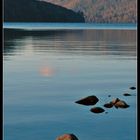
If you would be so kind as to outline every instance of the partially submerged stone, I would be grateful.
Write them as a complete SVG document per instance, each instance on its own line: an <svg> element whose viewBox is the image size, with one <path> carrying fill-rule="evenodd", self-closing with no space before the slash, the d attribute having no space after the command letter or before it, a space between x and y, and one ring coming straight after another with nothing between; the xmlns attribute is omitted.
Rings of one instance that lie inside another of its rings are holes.
<svg viewBox="0 0 140 140"><path fill-rule="evenodd" d="M127 93L122 94L125 96L131 96L131 94Z"/></svg>
<svg viewBox="0 0 140 140"><path fill-rule="evenodd" d="M104 104L104 107L108 108L112 108L113 106L113 104L111 102L109 103Z"/></svg>
<svg viewBox="0 0 140 140"><path fill-rule="evenodd" d="M135 87L130 87L131 90L135 90L137 88Z"/></svg>
<svg viewBox="0 0 140 140"><path fill-rule="evenodd" d="M91 105L95 105L99 100L96 96L92 95L93 96L89 96L85 98L83 98L75 102L76 103L84 105L88 105L86 106Z"/></svg>
<svg viewBox="0 0 140 140"><path fill-rule="evenodd" d="M56 140L78 140L78 138L73 134L64 134L56 138Z"/></svg>
<svg viewBox="0 0 140 140"><path fill-rule="evenodd" d="M94 113L101 113L105 111L103 108L99 107L93 107L95 108L91 108L90 111Z"/></svg>

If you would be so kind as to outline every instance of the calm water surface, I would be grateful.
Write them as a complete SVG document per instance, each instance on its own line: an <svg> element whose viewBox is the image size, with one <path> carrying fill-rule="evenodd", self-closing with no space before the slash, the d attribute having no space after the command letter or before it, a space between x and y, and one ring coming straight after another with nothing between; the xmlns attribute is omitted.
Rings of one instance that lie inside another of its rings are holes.
<svg viewBox="0 0 140 140"><path fill-rule="evenodd" d="M5 29L4 48L4 140L55 140L57 136L66 133L74 133L81 140L136 140L136 90L133 91L128 88L131 86L136 86L136 30L71 30L27 31L11 29ZM107 113L95 114L89 111L92 107L75 104L75 101L90 95L96 95L100 100L96 106L102 107L104 103L108 102L117 97L127 102L131 106L126 109L106 109ZM127 92L135 96L126 97L122 95ZM111 98L107 96L111 94Z"/></svg>
<svg viewBox="0 0 140 140"><path fill-rule="evenodd" d="M122 23L111 24L107 23L108 24L103 23L102 25L102 23L98 24L94 23L44 23L36 22L38 23L33 22L33 23L31 22L27 23L21 22L23 23L19 22L20 23L16 22L4 22L3 27L7 29L7 28L14 29L32 30L56 30L65 29L65 30L69 29L73 30L86 29L96 29L100 30L105 29L112 29L119 30L117 29L125 30L127 29L132 30L136 30L137 28L137 24L125 23L120 24Z"/></svg>

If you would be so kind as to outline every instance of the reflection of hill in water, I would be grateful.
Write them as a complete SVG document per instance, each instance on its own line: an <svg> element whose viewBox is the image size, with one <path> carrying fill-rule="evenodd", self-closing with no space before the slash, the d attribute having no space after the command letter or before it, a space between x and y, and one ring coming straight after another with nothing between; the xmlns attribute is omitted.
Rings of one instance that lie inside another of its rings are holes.
<svg viewBox="0 0 140 140"><path fill-rule="evenodd" d="M26 49L25 45L26 46L29 46L33 48L34 51L50 51L50 50L55 52L72 53L92 54L111 55L122 55L135 56L136 54L136 31L132 30L81 30L53 31L33 31L13 30L9 30L5 29L4 34L5 39L4 40L4 55L8 54L14 55L16 51L18 51Z"/></svg>

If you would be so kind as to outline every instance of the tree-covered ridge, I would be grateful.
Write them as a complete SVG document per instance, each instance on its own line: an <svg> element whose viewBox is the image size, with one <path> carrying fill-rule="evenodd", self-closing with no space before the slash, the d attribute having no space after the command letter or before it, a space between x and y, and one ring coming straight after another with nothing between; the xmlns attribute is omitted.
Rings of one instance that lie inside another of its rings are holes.
<svg viewBox="0 0 140 140"><path fill-rule="evenodd" d="M68 9L64 8L60 6L56 5L46 2L34 0L4 0L4 21L7 22L84 22L84 17L80 14Z"/></svg>
<svg viewBox="0 0 140 140"><path fill-rule="evenodd" d="M137 5L136 0L43 0L46 1L51 2L62 6L67 8L72 9L75 11L82 11L84 14L86 22L97 22L108 23L112 22L119 23L136 23L137 21Z"/></svg>

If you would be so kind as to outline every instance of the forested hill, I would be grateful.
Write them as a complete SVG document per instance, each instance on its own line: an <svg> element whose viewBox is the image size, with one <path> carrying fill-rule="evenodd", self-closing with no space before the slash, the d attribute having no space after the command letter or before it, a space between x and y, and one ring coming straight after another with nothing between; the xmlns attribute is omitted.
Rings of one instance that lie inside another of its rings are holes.
<svg viewBox="0 0 140 140"><path fill-rule="evenodd" d="M64 8L60 6L56 5L46 2L34 0L4 0L4 22L84 22L84 16L79 13L77 13L71 10Z"/></svg>
<svg viewBox="0 0 140 140"><path fill-rule="evenodd" d="M137 21L137 5L136 1L138 0L43 0L46 1L51 2L62 6L75 11L81 11L85 14L84 15L86 22L109 23L136 23Z"/></svg>

